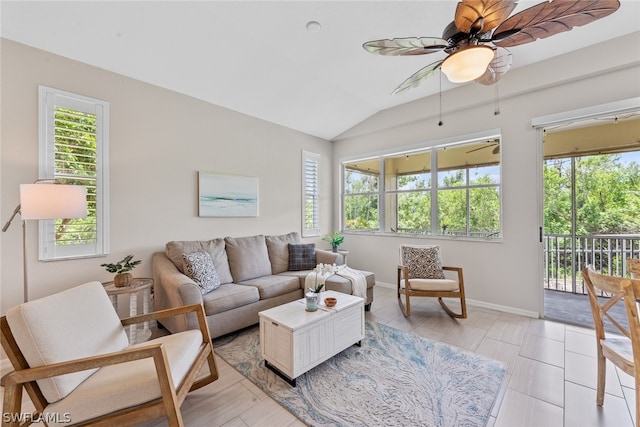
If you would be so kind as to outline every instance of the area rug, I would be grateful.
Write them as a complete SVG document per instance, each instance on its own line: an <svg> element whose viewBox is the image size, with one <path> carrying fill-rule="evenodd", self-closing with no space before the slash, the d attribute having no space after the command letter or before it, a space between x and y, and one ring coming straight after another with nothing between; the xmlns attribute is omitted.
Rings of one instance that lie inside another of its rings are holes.
<svg viewBox="0 0 640 427"><path fill-rule="evenodd" d="M305 423L312 426L423 426L436 427L485 426L488 420L505 372L505 367L501 362L446 344L433 341L374 322L366 322L366 336L360 347L353 346L297 378L297 386L293 387L266 368L259 350L259 330L257 326L214 340L215 352L267 394Z"/></svg>

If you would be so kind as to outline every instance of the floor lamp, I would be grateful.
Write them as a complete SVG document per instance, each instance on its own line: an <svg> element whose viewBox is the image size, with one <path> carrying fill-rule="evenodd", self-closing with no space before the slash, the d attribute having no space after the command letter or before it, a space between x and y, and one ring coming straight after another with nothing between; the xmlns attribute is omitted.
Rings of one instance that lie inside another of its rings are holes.
<svg viewBox="0 0 640 427"><path fill-rule="evenodd" d="M86 187L78 185L55 184L51 179L46 182L38 181L33 184L20 184L20 203L15 209L10 219L1 230L5 233L15 216L20 212L22 221L23 255L23 268L24 302L28 301L27 243L26 232L26 220L39 220L65 218L65 219L87 217Z"/></svg>

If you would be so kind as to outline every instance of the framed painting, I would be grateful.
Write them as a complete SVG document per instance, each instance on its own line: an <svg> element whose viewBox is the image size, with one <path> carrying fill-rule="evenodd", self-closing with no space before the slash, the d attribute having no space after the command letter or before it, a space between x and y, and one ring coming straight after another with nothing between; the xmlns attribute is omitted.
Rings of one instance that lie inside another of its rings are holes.
<svg viewBox="0 0 640 427"><path fill-rule="evenodd" d="M199 172L199 217L258 217L258 178L252 177L219 174L204 172Z"/></svg>

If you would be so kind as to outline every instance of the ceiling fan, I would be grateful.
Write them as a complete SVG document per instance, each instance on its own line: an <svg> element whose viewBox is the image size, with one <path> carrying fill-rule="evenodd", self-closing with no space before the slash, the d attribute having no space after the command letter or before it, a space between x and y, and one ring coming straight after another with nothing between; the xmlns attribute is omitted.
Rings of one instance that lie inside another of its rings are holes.
<svg viewBox="0 0 640 427"><path fill-rule="evenodd" d="M516 6L517 0L462 0L457 5L454 21L445 28L442 37L417 37L386 39L370 41L363 44L364 49L371 53L390 56L421 55L443 51L447 54L446 58L434 62L419 70L398 86L393 93L400 93L418 85L441 69L451 82L460 83L473 80L484 85L493 85L511 68L512 55L506 48L524 44L570 30L576 26L581 26L607 16L616 11L620 5L619 0L555 0L548 2L543 2L509 17Z"/></svg>
<svg viewBox="0 0 640 427"><path fill-rule="evenodd" d="M499 154L500 150L500 146L498 141L496 140L492 140L494 141L486 141L486 145L481 146L468 151L467 150L465 154L467 154L485 149L493 147L491 151L493 155L495 155Z"/></svg>

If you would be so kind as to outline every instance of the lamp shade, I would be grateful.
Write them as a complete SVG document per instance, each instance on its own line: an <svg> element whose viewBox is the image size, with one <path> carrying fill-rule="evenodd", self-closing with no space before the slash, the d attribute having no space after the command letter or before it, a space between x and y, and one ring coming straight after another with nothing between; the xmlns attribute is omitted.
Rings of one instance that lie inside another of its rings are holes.
<svg viewBox="0 0 640 427"><path fill-rule="evenodd" d="M78 218L87 217L86 187L78 185L52 184L20 184L20 212L23 220L33 220L67 218Z"/></svg>
<svg viewBox="0 0 640 427"><path fill-rule="evenodd" d="M494 53L492 48L488 46L471 46L454 53L447 57L442 64L441 68L443 72L452 83L461 83L473 80L483 75L489 64L494 59Z"/></svg>

